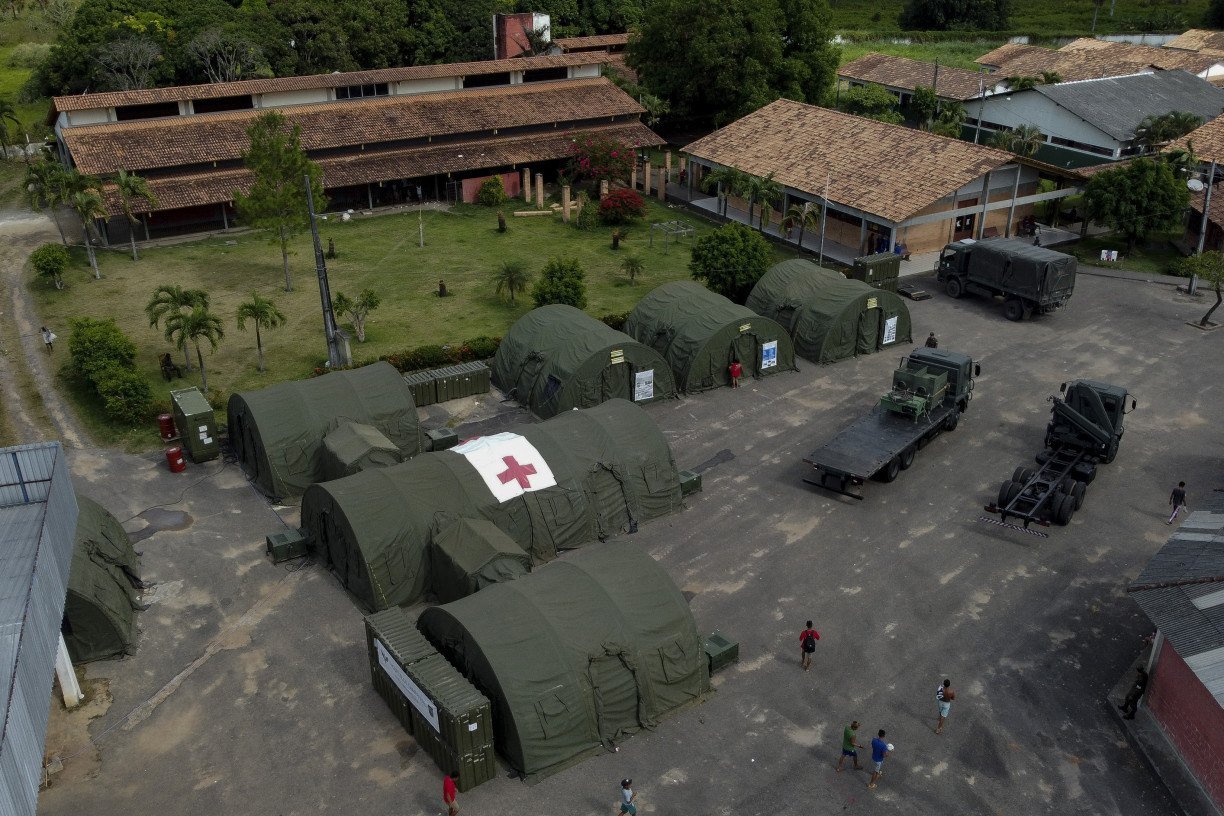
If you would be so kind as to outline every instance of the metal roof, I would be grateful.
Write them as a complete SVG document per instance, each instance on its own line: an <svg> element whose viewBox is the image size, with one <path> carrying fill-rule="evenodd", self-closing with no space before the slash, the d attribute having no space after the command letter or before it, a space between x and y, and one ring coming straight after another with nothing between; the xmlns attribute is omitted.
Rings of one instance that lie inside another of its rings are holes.
<svg viewBox="0 0 1224 816"><path fill-rule="evenodd" d="M1134 138L1135 130L1145 117L1162 115L1175 111L1190 112L1210 121L1224 112L1224 90L1186 71L1171 70L1037 86L1030 90L1040 94L1119 141L1128 141Z"/></svg>
<svg viewBox="0 0 1224 816"><path fill-rule="evenodd" d="M53 674L74 541L77 506L63 451L57 442L0 449L0 719L0 814L35 814Z"/></svg>
<svg viewBox="0 0 1224 816"><path fill-rule="evenodd" d="M1192 512L1161 550L1154 555L1139 576L1128 588L1129 593L1219 703L1224 706L1224 498L1210 493L1202 503L1203 510Z"/></svg>

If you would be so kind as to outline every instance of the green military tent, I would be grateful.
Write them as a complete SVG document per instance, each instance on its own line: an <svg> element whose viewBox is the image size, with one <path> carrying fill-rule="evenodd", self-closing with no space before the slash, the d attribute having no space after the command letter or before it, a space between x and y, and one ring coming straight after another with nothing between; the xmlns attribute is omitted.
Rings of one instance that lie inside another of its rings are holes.
<svg viewBox="0 0 1224 816"><path fill-rule="evenodd" d="M587 408L613 398L621 398L643 403L676 395L671 369L658 353L573 307L554 304L534 309L519 319L502 339L493 362L492 377L494 384L542 419L576 408Z"/></svg>
<svg viewBox="0 0 1224 816"><path fill-rule="evenodd" d="M324 438L343 424L352 422L372 426L396 446L404 459L422 452L423 440L410 388L400 374L388 363L380 362L360 368L333 372L311 379L281 383L258 390L233 394L228 403L228 433L239 462L250 479L264 493L277 499L299 496L310 484L327 478Z"/></svg>
<svg viewBox="0 0 1224 816"><path fill-rule="evenodd" d="M625 400L612 400L592 408L567 412L547 421L472 440L448 450L425 453L400 465L365 471L343 479L311 485L302 498L301 518L313 549L362 605L374 610L416 602L431 588L430 549L435 522L439 517L487 519L539 563L552 559L558 552L634 529L637 523L669 513L681 505L678 471L665 437L643 409Z"/></svg>
<svg viewBox="0 0 1224 816"><path fill-rule="evenodd" d="M911 322L906 303L894 293L874 288L864 282L848 279L839 273L824 269L809 261L791 258L770 268L755 285L746 303L752 311L776 321L790 332L798 355L817 363L830 363L850 356L873 353L893 345L911 342Z"/></svg>
<svg viewBox="0 0 1224 816"><path fill-rule="evenodd" d="M710 690L707 660L690 609L671 578L648 553L628 542L615 542L569 554L520 579L491 586L462 600L425 610L417 623L426 636L494 704L493 728L496 748L510 766L528 778L554 773L600 750L610 750L626 736L655 725L663 715L703 698Z"/></svg>
<svg viewBox="0 0 1224 816"><path fill-rule="evenodd" d="M71 658L76 662L85 662L129 654L136 635L136 613L141 610L140 591L143 587L140 577L140 558L134 550L129 537L117 520L99 504L77 493L78 515L62 630Z"/></svg>
<svg viewBox="0 0 1224 816"><path fill-rule="evenodd" d="M373 426L358 423L344 422L324 437L324 480L342 478L372 467L384 467L400 463L403 459L398 447Z"/></svg>
<svg viewBox="0 0 1224 816"><path fill-rule="evenodd" d="M444 603L470 595L489 585L517 578L530 572L531 557L496 525L483 518L451 518L437 521L432 532L432 547L430 563L431 583L438 600Z"/></svg>
<svg viewBox="0 0 1224 816"><path fill-rule="evenodd" d="M693 281L680 280L661 285L644 297L629 315L625 327L626 334L659 352L669 363L679 391L696 392L723 385L730 385L729 367L734 359L740 362L745 376L760 377L780 371L795 370L793 344L785 329L772 320L765 318Z"/></svg>

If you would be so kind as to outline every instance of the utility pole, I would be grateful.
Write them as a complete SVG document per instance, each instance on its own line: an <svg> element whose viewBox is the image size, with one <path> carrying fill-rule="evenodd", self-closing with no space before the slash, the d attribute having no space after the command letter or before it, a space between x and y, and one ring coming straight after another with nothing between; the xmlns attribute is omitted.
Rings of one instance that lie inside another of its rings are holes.
<svg viewBox="0 0 1224 816"><path fill-rule="evenodd" d="M818 266L823 266L823 252L824 248L827 219L828 198L830 178L830 172L826 171L826 182L822 204L821 225L821 230L818 257Z"/></svg>
<svg viewBox="0 0 1224 816"><path fill-rule="evenodd" d="M328 355L329 366L333 369L339 368L343 363L336 333L336 326L325 261L318 231L310 177L304 176L309 216L321 300Z"/></svg>
<svg viewBox="0 0 1224 816"><path fill-rule="evenodd" d="M980 69L979 76L979 107L976 126L975 128L974 143L978 145L982 126L982 118L984 111L984 99L985 95L984 88L984 69Z"/></svg>

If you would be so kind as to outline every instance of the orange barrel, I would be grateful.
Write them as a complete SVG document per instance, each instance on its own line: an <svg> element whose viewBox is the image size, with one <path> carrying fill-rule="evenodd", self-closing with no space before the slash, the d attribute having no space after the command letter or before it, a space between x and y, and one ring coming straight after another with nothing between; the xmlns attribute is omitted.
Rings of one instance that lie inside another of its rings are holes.
<svg viewBox="0 0 1224 816"><path fill-rule="evenodd" d="M166 449L165 454L167 463L169 468L172 473L182 473L185 469L185 462L181 446L175 446Z"/></svg>
<svg viewBox="0 0 1224 816"><path fill-rule="evenodd" d="M177 436L173 415L168 413L158 414L157 420L158 420L160 435L163 441L169 441Z"/></svg>

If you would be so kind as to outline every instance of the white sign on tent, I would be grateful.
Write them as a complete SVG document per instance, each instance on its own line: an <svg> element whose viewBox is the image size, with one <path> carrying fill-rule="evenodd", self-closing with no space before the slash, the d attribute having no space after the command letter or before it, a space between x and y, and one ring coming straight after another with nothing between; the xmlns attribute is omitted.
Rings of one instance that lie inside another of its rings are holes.
<svg viewBox="0 0 1224 816"><path fill-rule="evenodd" d="M760 368L763 370L777 366L777 341L767 341L762 346L762 356Z"/></svg>
<svg viewBox="0 0 1224 816"><path fill-rule="evenodd" d="M886 319L884 329L882 345L887 345L897 341L897 332L898 316L894 316Z"/></svg>
<svg viewBox="0 0 1224 816"><path fill-rule="evenodd" d="M641 371L635 373L634 395L634 401L647 401L653 398L654 394L654 374L653 369Z"/></svg>

